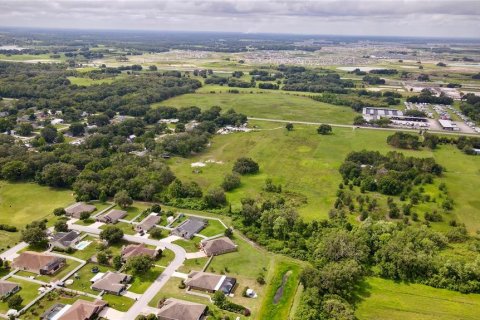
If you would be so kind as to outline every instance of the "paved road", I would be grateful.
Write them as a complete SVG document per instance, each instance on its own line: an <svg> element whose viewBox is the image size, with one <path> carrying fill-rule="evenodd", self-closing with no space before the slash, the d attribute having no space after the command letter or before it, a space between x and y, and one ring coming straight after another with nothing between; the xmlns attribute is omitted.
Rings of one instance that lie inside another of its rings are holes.
<svg viewBox="0 0 480 320"><path fill-rule="evenodd" d="M4 260L9 260L11 261L18 255L17 252L27 247L28 245L26 242L22 242L9 249L0 254L0 258Z"/></svg>
<svg viewBox="0 0 480 320"><path fill-rule="evenodd" d="M141 243L158 247L162 249L168 249L173 251L175 255L174 260L166 267L162 273L123 316L123 319L128 320L135 319L135 317L143 311L148 309L148 304L167 282L173 274L184 262L186 255L186 251L181 247L177 245L159 240L149 239L138 236L124 235L124 239L130 242ZM103 230L89 226L83 226L74 224L70 224L69 227L74 230L94 234L99 234Z"/></svg>
<svg viewBox="0 0 480 320"><path fill-rule="evenodd" d="M298 121L278 119L252 117L248 117L249 120L265 121L269 122L286 123L299 124L312 125L316 125L327 124L333 127L337 127L350 128L357 130L365 129L370 130L393 131L413 131L417 132L421 129L397 128L390 128L368 127L361 127L353 125L338 124L319 122ZM471 136L478 137L480 134L471 133L467 133L453 132L433 130L428 130L429 133L443 134L446 135L467 136Z"/></svg>

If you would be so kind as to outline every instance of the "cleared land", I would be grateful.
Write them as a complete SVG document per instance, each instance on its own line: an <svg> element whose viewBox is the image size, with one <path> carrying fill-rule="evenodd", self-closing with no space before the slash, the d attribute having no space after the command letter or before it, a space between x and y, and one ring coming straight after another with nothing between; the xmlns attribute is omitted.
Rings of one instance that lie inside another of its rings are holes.
<svg viewBox="0 0 480 320"><path fill-rule="evenodd" d="M265 93L241 93L237 94L225 93L198 93L182 95L153 105L157 106L161 105L166 106L182 107L197 106L204 110L214 106L220 106L224 111L232 108L237 112L243 113L250 117L255 117L290 120L323 122L343 124L351 124L356 114L352 109L348 107L336 106L316 101L310 98L300 95L271 93L267 92ZM208 90L208 86L204 86L203 91Z"/></svg>
<svg viewBox="0 0 480 320"><path fill-rule="evenodd" d="M386 319L439 320L468 319L478 319L478 310L480 310L480 295L476 294L471 294L467 295L452 291L434 288L419 284L414 284L396 283L392 281L378 278L367 278L361 289L360 298L365 299L357 305L356 315L360 320L364 319L375 320Z"/></svg>
<svg viewBox="0 0 480 320"><path fill-rule="evenodd" d="M52 210L58 207L63 207L73 202L74 200L71 190L63 190L40 186L33 183L9 183L1 181L0 184L0 223L15 226L21 230L27 224L33 221L45 218L50 219L54 217ZM0 251L3 251L6 247L14 244L20 240L20 232L12 233L0 231Z"/></svg>
<svg viewBox="0 0 480 320"><path fill-rule="evenodd" d="M308 220L327 218L328 211L332 208L336 197L336 192L341 179L338 169L349 152L363 150L377 150L383 153L398 151L410 156L423 157L433 157L448 170L437 182L445 182L451 196L455 201L456 205L449 219L456 219L466 224L470 231L480 230L480 201L477 194L480 187L480 165L478 158L464 154L453 146L441 146L433 152L427 149L419 151L407 151L393 148L386 143L386 138L391 132L361 129L334 128L332 135L323 136L316 133L316 126L296 125L290 133L282 127L266 124L263 131L225 135L218 135L213 138L211 146L207 151L190 158L173 158L168 162L177 176L185 180L194 180L205 189L220 185L225 174L231 171L234 161L241 156L251 157L260 164L260 174L243 176L241 186L227 195L235 210L240 207L240 199L246 196L256 198L261 193L266 178L272 178L275 183L280 183L291 198L301 204L298 210L301 215ZM201 173L192 175L191 163L212 160L223 163L209 163L201 169ZM263 128L263 122L253 122Z"/></svg>

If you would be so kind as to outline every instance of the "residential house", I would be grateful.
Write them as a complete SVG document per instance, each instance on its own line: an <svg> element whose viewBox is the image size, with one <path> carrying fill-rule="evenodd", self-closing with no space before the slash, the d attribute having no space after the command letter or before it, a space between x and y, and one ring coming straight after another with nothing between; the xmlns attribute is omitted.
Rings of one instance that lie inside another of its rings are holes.
<svg viewBox="0 0 480 320"><path fill-rule="evenodd" d="M226 294L230 294L236 283L236 279L228 277L224 275L219 275L211 273L206 272L202 272L192 271L188 276L187 280L185 280L185 283L188 288L213 293L220 290Z"/></svg>
<svg viewBox="0 0 480 320"><path fill-rule="evenodd" d="M3 280L0 280L0 299L2 300L12 295L20 290L20 286L16 283Z"/></svg>
<svg viewBox="0 0 480 320"><path fill-rule="evenodd" d="M88 301L79 299L72 304L60 317L56 318L58 320L84 320L97 319L100 312L107 306L107 302L101 300L97 300L93 302Z"/></svg>
<svg viewBox="0 0 480 320"><path fill-rule="evenodd" d="M207 310L207 306L202 304L171 298L169 298L159 305L160 310L157 314L158 320L197 320L204 319Z"/></svg>
<svg viewBox="0 0 480 320"><path fill-rule="evenodd" d="M71 247L74 247L80 240L80 233L72 230L68 232L59 232L55 233L49 242L50 246L54 248L59 248L65 250Z"/></svg>
<svg viewBox="0 0 480 320"><path fill-rule="evenodd" d="M223 254L235 251L237 250L237 246L232 240L227 237L221 237L219 238L207 240L203 240L201 243L201 248L205 253L208 256L214 256Z"/></svg>
<svg viewBox="0 0 480 320"><path fill-rule="evenodd" d="M74 204L73 204L66 208L65 209L67 216L71 216L71 217L79 219L82 213L85 212L91 213L95 211L96 207L93 205L87 204L83 202L78 202Z"/></svg>
<svg viewBox="0 0 480 320"><path fill-rule="evenodd" d="M126 288L128 283L131 279L131 276L126 274L115 272L107 272L99 279L94 282L91 287L94 290L100 291L104 291L111 294L120 295Z"/></svg>
<svg viewBox="0 0 480 320"><path fill-rule="evenodd" d="M158 250L147 248L144 243L136 245L137 244L131 244L122 248L121 256L123 261L125 261L132 257L143 255L146 255L151 257L154 258L158 255Z"/></svg>
<svg viewBox="0 0 480 320"><path fill-rule="evenodd" d="M107 213L97 217L97 221L101 222L114 224L118 222L118 220L122 219L123 218L127 215L127 212L122 210L114 209L112 209Z"/></svg>
<svg viewBox="0 0 480 320"><path fill-rule="evenodd" d="M152 213L149 215L138 224L135 226L135 230L138 232L146 232L156 225L161 219L161 217L155 213Z"/></svg>
<svg viewBox="0 0 480 320"><path fill-rule="evenodd" d="M199 232L206 227L208 223L207 220L202 219L193 217L191 217L183 222L174 229L171 233L172 235L176 235L182 237L186 239L191 239L193 238L195 234Z"/></svg>
<svg viewBox="0 0 480 320"><path fill-rule="evenodd" d="M41 275L50 275L56 273L60 269L66 264L66 259L58 256L42 253L29 251L25 251L13 260L12 268L16 268Z"/></svg>

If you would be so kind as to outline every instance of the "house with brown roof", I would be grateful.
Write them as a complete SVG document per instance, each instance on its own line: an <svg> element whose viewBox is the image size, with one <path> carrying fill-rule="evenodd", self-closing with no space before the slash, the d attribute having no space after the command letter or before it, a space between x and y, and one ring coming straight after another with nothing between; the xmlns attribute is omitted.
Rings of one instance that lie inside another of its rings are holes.
<svg viewBox="0 0 480 320"><path fill-rule="evenodd" d="M154 258L157 256L158 252L157 250L148 248L143 243L141 244L131 244L122 248L121 257L124 262L130 258L133 257L142 255L146 255L151 257Z"/></svg>
<svg viewBox="0 0 480 320"><path fill-rule="evenodd" d="M96 319L105 306L107 306L107 302L102 300L98 300L91 302L85 300L79 299L72 304L70 308L60 316L57 320L85 320Z"/></svg>
<svg viewBox="0 0 480 320"><path fill-rule="evenodd" d="M213 293L220 290L226 294L230 294L236 283L236 279L228 277L224 275L219 275L211 273L206 272L202 272L192 271L188 276L187 280L185 280L185 285L190 289L191 289Z"/></svg>
<svg viewBox="0 0 480 320"><path fill-rule="evenodd" d="M12 267L15 268L42 275L50 275L56 273L60 269L66 264L66 259L62 257L52 255L43 253L29 251L25 251L13 260Z"/></svg>
<svg viewBox="0 0 480 320"><path fill-rule="evenodd" d="M91 289L99 291L104 291L108 293L119 295L126 289L127 285L131 281L131 276L129 275L117 272L106 272L101 278L97 280L92 284Z"/></svg>
<svg viewBox="0 0 480 320"><path fill-rule="evenodd" d="M67 249L76 245L80 240L80 233L72 230L68 232L58 232L52 236L52 237L49 242L50 246L54 248Z"/></svg>
<svg viewBox="0 0 480 320"><path fill-rule="evenodd" d="M232 252L237 250L237 246L230 238L226 237L222 237L208 240L203 240L200 245L202 250L204 251L207 256L214 256Z"/></svg>
<svg viewBox="0 0 480 320"><path fill-rule="evenodd" d="M207 310L207 306L202 304L171 298L169 298L159 305L160 310L157 315L159 320L197 320L204 319Z"/></svg>
<svg viewBox="0 0 480 320"><path fill-rule="evenodd" d="M146 232L156 225L161 219L162 218L155 213L152 213L149 215L138 224L135 226L135 230L138 232Z"/></svg>
<svg viewBox="0 0 480 320"><path fill-rule="evenodd" d="M87 204L83 202L78 202L74 204L73 204L66 208L65 209L66 215L75 218L80 219L81 214L84 212L93 213L96 209L97 208L93 205Z"/></svg>
<svg viewBox="0 0 480 320"><path fill-rule="evenodd" d="M109 211L109 212L98 217L97 218L96 220L100 222L115 224L116 223L127 215L127 212L123 210L113 209Z"/></svg>
<svg viewBox="0 0 480 320"><path fill-rule="evenodd" d="M3 280L0 280L0 299L4 299L19 291L20 290L20 286L16 283Z"/></svg>

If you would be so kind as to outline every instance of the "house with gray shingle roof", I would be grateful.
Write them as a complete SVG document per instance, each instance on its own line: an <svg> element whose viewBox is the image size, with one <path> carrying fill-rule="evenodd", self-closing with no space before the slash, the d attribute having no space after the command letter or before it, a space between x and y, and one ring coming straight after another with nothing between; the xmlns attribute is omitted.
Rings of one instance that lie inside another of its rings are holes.
<svg viewBox="0 0 480 320"><path fill-rule="evenodd" d="M159 320L198 320L203 319L205 314L207 310L207 306L202 304L171 298L164 300L159 306L160 310L157 314Z"/></svg>

